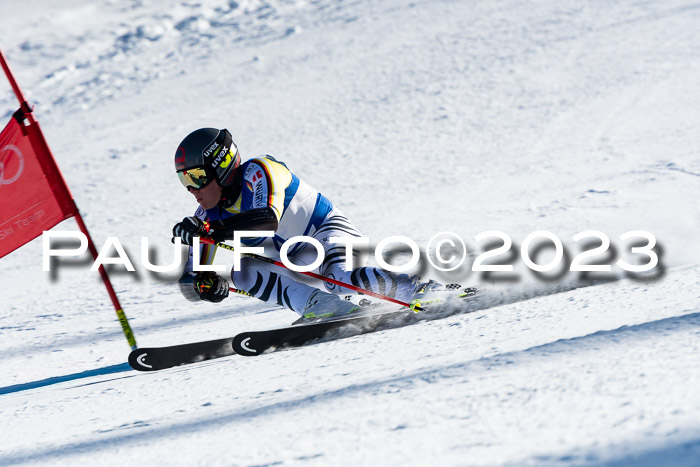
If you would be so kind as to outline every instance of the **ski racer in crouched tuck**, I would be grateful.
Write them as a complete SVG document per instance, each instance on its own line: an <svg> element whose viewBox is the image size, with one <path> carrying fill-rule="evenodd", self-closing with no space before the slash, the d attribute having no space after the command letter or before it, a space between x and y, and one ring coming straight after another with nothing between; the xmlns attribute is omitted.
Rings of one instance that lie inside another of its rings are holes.
<svg viewBox="0 0 700 467"><path fill-rule="evenodd" d="M407 302L439 285L434 282L420 285L416 279L372 267L361 267L346 271L345 246L328 242L331 237L362 236L352 223L325 197L290 171L286 165L270 156L257 157L242 163L238 149L227 129L202 128L191 133L182 141L175 154L175 166L179 179L200 205L193 216L185 218L173 227L173 236L190 246L189 259L179 283L183 294L190 300L221 301L229 295L229 285L226 279L212 272L193 272L192 240L196 236L210 237L217 242L233 238L234 231L275 231L274 237L242 238L242 243L248 246L263 246L266 256L278 260L281 246L288 238L301 235L315 238L323 246L325 257L316 273ZM355 304L338 296L354 292L325 281L326 292L295 280L293 273L257 259L242 257L240 271L231 271L231 278L236 288L264 301L287 307L308 320L324 319L347 315L360 309ZM288 256L294 264L309 265L316 259L317 251L312 245L301 241L289 249ZM201 244L201 264L211 264L217 246L210 244ZM359 254L353 258L353 265L359 265Z"/></svg>

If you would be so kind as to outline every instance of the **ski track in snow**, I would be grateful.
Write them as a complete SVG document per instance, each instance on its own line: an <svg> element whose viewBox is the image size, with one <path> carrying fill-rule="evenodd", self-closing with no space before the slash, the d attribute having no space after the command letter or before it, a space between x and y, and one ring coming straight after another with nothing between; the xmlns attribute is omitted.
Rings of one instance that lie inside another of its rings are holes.
<svg viewBox="0 0 700 467"><path fill-rule="evenodd" d="M517 249L528 233L544 229L557 233L572 256L580 250L570 237L591 228L606 233L623 257L620 233L644 228L657 236L663 271L655 277L591 282L571 273L540 280L517 263L515 280L482 280L473 273L436 278L478 285L484 291L459 312L397 328L249 358L235 356L144 375L125 366L127 347L105 292L85 261L61 264L54 278L41 271L40 239L0 260L0 424L3 428L0 464L116 465L128 458L147 464L194 465L360 464L417 465L697 465L700 454L700 256L699 154L700 6L691 2L590 2L350 0L70 1L30 0L19 9L11 2L0 3L0 44L36 112L49 143L98 246L109 236L118 236L135 264L140 260L140 236L149 236L162 262L171 257L169 230L196 207L171 172L172 151L185 134L200 126L228 127L245 157L268 153L277 157L335 202L374 243L388 235L408 235L422 246L436 231L456 231L476 250L475 234L496 228L510 234ZM153 277L137 265L138 275L113 272L113 282L141 346L159 346L230 336L239 331L287 325L292 313L236 295L223 305L187 303L170 281ZM0 83L0 116L7 120L17 106L9 87ZM57 228L75 230L73 220Z"/></svg>

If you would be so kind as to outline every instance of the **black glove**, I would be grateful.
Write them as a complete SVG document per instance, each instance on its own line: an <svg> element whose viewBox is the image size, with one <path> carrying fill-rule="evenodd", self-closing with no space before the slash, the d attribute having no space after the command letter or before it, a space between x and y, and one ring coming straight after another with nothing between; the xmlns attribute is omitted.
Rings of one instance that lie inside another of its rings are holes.
<svg viewBox="0 0 700 467"><path fill-rule="evenodd" d="M197 293L202 300L217 303L228 297L229 293L229 284L224 278L213 272L198 272L194 279L194 286Z"/></svg>
<svg viewBox="0 0 700 467"><path fill-rule="evenodd" d="M179 237L183 243L192 246L194 236L201 236L207 234L207 230L203 221L197 217L191 216L185 218L174 226L172 234L175 238Z"/></svg>

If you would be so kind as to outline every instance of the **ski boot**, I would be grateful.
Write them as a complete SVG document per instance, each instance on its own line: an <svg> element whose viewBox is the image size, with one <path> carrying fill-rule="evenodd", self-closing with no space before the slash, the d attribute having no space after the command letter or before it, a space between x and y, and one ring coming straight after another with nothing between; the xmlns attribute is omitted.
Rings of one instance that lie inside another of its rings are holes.
<svg viewBox="0 0 700 467"><path fill-rule="evenodd" d="M312 293L308 300L301 317L292 324L300 324L324 320L340 318L344 317L360 310L360 306L356 305L350 301L344 300L336 295L317 290Z"/></svg>
<svg viewBox="0 0 700 467"><path fill-rule="evenodd" d="M409 302L410 308L417 313L423 309L427 305L434 305L445 301L453 297L464 298L473 296L477 293L477 289L469 287L459 291L463 287L459 284L451 284L443 285L432 279L427 282L417 283L414 293Z"/></svg>
<svg viewBox="0 0 700 467"><path fill-rule="evenodd" d="M439 303L444 300L444 294L437 293L445 290L445 287L441 284L433 280L429 280L428 282L418 283L412 296L409 302L409 306L413 311L417 313L422 310L425 305Z"/></svg>

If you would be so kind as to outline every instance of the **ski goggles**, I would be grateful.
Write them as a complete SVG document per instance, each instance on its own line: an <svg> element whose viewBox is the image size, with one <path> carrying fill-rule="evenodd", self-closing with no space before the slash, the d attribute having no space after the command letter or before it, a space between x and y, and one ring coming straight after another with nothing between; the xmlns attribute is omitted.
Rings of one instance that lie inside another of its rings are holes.
<svg viewBox="0 0 700 467"><path fill-rule="evenodd" d="M203 188L211 182L214 179L208 175L204 168L200 167L192 168L177 172L178 177L183 186L188 189L190 188L199 189Z"/></svg>

